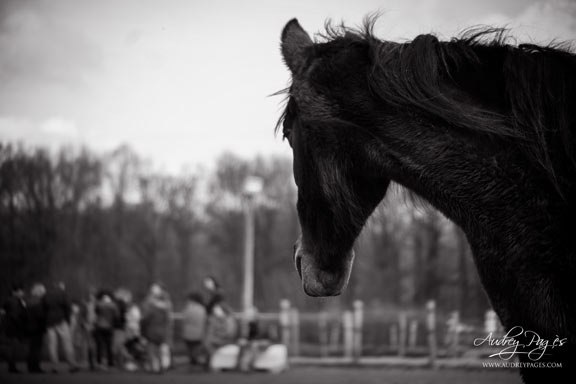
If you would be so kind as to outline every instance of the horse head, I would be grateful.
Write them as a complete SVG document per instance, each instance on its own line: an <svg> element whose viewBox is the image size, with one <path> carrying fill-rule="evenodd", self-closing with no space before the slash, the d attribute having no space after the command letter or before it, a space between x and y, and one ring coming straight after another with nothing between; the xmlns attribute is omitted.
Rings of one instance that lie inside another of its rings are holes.
<svg viewBox="0 0 576 384"><path fill-rule="evenodd" d="M369 106L365 105L367 85L356 66L369 64L366 54L361 47L351 44L343 49L320 51L296 20L291 20L283 30L281 48L284 59L292 75L288 104L283 119L283 134L292 147L294 176L298 191L297 209L302 232L301 236L294 246L294 263L303 283L304 291L311 296L331 296L340 294L346 285L350 275L354 257L353 245L367 219L385 195L389 180L373 162L377 140L356 121ZM347 78L346 84L339 82L340 78ZM339 90L337 84L343 85Z"/></svg>

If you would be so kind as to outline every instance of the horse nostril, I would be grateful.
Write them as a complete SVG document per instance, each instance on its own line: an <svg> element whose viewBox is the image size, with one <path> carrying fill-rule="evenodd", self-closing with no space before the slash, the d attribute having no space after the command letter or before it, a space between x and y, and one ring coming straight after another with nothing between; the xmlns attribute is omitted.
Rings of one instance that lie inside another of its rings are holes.
<svg viewBox="0 0 576 384"><path fill-rule="evenodd" d="M302 255L301 244L301 240L300 238L294 243L293 248L293 255L295 266L300 278L302 279Z"/></svg>
<svg viewBox="0 0 576 384"><path fill-rule="evenodd" d="M299 276L302 280L302 257L300 254L296 253L294 255L295 266Z"/></svg>
<svg viewBox="0 0 576 384"><path fill-rule="evenodd" d="M293 258L294 262L296 262L296 258L299 252L298 253L300 245L300 241L296 241L293 245Z"/></svg>

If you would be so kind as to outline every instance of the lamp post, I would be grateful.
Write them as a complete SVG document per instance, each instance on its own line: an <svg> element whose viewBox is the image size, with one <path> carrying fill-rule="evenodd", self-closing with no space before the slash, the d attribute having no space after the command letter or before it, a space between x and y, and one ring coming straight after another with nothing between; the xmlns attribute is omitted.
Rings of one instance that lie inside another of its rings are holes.
<svg viewBox="0 0 576 384"><path fill-rule="evenodd" d="M242 304L243 313L246 320L252 312L254 307L254 254L255 232L254 212L255 208L254 199L261 192L263 185L262 179L257 177L249 176L244 183L243 192L245 203L244 208L245 230L244 265L244 270Z"/></svg>

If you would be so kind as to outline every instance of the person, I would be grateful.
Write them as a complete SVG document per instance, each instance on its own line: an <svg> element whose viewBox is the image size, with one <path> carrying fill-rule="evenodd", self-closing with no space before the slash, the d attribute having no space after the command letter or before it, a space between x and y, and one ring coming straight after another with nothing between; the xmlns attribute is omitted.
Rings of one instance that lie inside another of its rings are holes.
<svg viewBox="0 0 576 384"><path fill-rule="evenodd" d="M91 370L95 370L96 366L95 357L96 359L96 347L94 337L93 338L96 319L96 306L97 302L95 289L91 289L86 300L79 304L79 309L78 318L73 338L74 340L76 363L86 366Z"/></svg>
<svg viewBox="0 0 576 384"><path fill-rule="evenodd" d="M110 367L114 367L114 362L112 344L113 340L114 324L119 315L119 311L110 294L103 292L100 296L95 309L96 318L93 332L96 345L96 363L100 369L107 369L103 362L105 355L107 366Z"/></svg>
<svg viewBox="0 0 576 384"><path fill-rule="evenodd" d="M186 344L187 348L190 365L195 366L203 365L208 362L204 355L204 349L203 340L205 333L207 318L207 314L206 309L203 304L201 294L194 292L188 295L186 306L182 313L182 337Z"/></svg>
<svg viewBox="0 0 576 384"><path fill-rule="evenodd" d="M142 316L141 312L137 304L131 301L130 302L127 307L126 312L125 320L126 324L125 328L126 332L126 339L128 340L140 337L141 335L140 325Z"/></svg>
<svg viewBox="0 0 576 384"><path fill-rule="evenodd" d="M141 337L140 324L142 317L141 312L137 304L130 300L127 305L125 319L125 334L124 351L126 352L125 357L125 362L124 366L126 370L133 371L141 367L143 367L146 360L146 343L143 337Z"/></svg>
<svg viewBox="0 0 576 384"><path fill-rule="evenodd" d="M172 304L168 295L160 285L156 283L151 286L149 293L142 306L142 319L141 330L143 337L147 340L150 368L151 372L161 373L168 367L165 356L171 330L172 321L171 323Z"/></svg>
<svg viewBox="0 0 576 384"><path fill-rule="evenodd" d="M208 314L208 318L207 323L204 341L205 346L210 356L219 348L225 345L236 341L237 327L236 321L231 311L224 303L220 302L212 307L212 312Z"/></svg>
<svg viewBox="0 0 576 384"><path fill-rule="evenodd" d="M70 327L71 309L71 303L66 292L66 288L64 282L57 282L54 287L46 296L46 309L47 313L46 318L48 328L47 333L47 343L50 360L53 366L52 372L57 373L56 367L59 362L58 350L60 344L64 351L65 359L69 367L69 371L73 373L79 371L75 360L72 336Z"/></svg>
<svg viewBox="0 0 576 384"><path fill-rule="evenodd" d="M252 370L254 363L259 355L269 346L270 346L272 341L269 333L260 323L258 319L258 309L254 307L248 311L246 320L247 322L247 334L239 342L241 347L238 358L237 367L239 370L244 372Z"/></svg>
<svg viewBox="0 0 576 384"><path fill-rule="evenodd" d="M135 336L128 339L125 344L125 348L127 352L127 357L125 367L126 371L135 371L141 368L146 368L146 364L148 357L148 349L147 342L144 337L139 336Z"/></svg>
<svg viewBox="0 0 576 384"><path fill-rule="evenodd" d="M36 283L31 287L31 296L28 302L27 321L28 345L28 358L27 360L28 372L33 373L41 373L45 372L41 368L41 359L43 343L47 328L46 318L47 314L47 308L45 299L46 291L44 284Z"/></svg>
<svg viewBox="0 0 576 384"><path fill-rule="evenodd" d="M81 360L81 355L82 351L80 347L82 343L81 332L81 324L82 320L81 318L82 314L80 304L73 302L71 304L71 309L70 322L69 324L72 337L72 342L74 351L75 361L79 364Z"/></svg>
<svg viewBox="0 0 576 384"><path fill-rule="evenodd" d="M213 312L213 308L218 304L224 301L224 297L221 286L214 276L206 276L203 281L203 285L206 292L206 301L205 299L207 313L210 314Z"/></svg>
<svg viewBox="0 0 576 384"><path fill-rule="evenodd" d="M3 305L2 309L4 313L5 330L7 339L7 359L9 373L20 373L17 367L16 360L17 350L24 340L26 335L25 321L27 316L27 306L24 297L24 290L21 284L14 284L11 290L11 295Z"/></svg>
<svg viewBox="0 0 576 384"><path fill-rule="evenodd" d="M126 316L128 307L132 299L131 292L124 288L120 288L115 291L113 300L118 310L118 315L114 321L113 332L113 339L112 348L115 361L118 366L124 366L127 352L124 346L127 340L126 333Z"/></svg>

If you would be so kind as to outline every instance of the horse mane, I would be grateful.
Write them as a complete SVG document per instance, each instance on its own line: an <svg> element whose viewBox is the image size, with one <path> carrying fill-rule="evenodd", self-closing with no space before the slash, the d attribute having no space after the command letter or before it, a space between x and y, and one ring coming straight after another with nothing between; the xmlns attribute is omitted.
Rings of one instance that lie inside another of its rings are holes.
<svg viewBox="0 0 576 384"><path fill-rule="evenodd" d="M372 16L365 19L363 26L355 29L326 22L324 33L317 35L316 42L331 44L365 44L368 48L372 67L368 74L372 95L389 104L413 112L415 108L432 119L456 128L503 139L517 144L530 162L545 173L561 196L567 187L572 188L574 184L557 170L559 164L570 167L569 175L573 176L576 171L576 144L574 134L576 123L576 57L567 43L552 43L546 46L531 44L512 44L508 31L502 28L478 27L467 29L449 41L441 41L432 34L419 35L410 42L396 43L380 40L375 36L374 29L378 16ZM471 83L469 74L489 70L495 82L488 93L477 95L485 85L482 78L478 83ZM467 85L470 99L455 94L453 89L461 89ZM552 152L550 148L562 148L562 153Z"/></svg>

